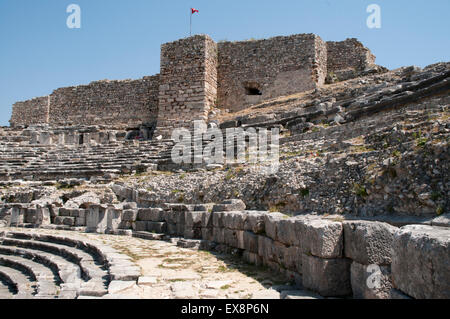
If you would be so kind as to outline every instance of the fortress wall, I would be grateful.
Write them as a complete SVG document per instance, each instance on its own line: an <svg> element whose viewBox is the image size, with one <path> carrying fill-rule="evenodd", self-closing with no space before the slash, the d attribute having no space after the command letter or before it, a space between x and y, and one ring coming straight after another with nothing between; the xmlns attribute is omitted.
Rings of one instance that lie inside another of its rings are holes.
<svg viewBox="0 0 450 319"><path fill-rule="evenodd" d="M54 125L119 125L138 126L143 123L150 123L156 121L158 110L159 75L136 80L110 81L101 81L93 82L87 85L57 89L49 96L36 98L32 100L17 103L13 105L13 112L10 125L24 125L48 123Z"/></svg>
<svg viewBox="0 0 450 319"><path fill-rule="evenodd" d="M197 35L188 38L169 43L163 44L161 48L161 67L159 101L158 130L158 134L165 134L175 127L190 127L193 120L206 120L209 110L216 100L217 86L217 45L208 35Z"/></svg>
<svg viewBox="0 0 450 319"><path fill-rule="evenodd" d="M49 120L50 124L63 124L68 123L74 125L108 125L125 124L131 126L137 126L143 123L148 123L156 121L158 108L159 75L136 80L110 81L101 81L93 82L88 85L73 87L68 87L55 90L50 97L50 113Z"/></svg>
<svg viewBox="0 0 450 319"><path fill-rule="evenodd" d="M353 69L356 71L360 71L365 70L366 66L375 64L376 57L360 42L355 37L344 41L336 42L327 42L328 59L327 66L328 72L334 72L347 69Z"/></svg>
<svg viewBox="0 0 450 319"><path fill-rule="evenodd" d="M322 82L324 69L320 69L320 63L326 60L326 52L324 43L318 36L311 34L301 34L284 37L276 37L265 40L219 43L218 96L218 103L220 107L226 108L237 111L267 99L313 89ZM262 95L257 95L259 90Z"/></svg>
<svg viewBox="0 0 450 319"><path fill-rule="evenodd" d="M339 42L325 42L315 34L301 34L289 36L282 36L264 40L215 43L208 35L198 35L161 45L161 74L137 80L111 81L97 81L87 85L57 89L50 96L16 103L13 108L11 125L24 125L44 123L55 125L118 125L137 126L141 124L158 122L158 133L167 137L174 127L190 127L193 120L206 120L211 107L215 106L237 111L266 100L313 89L323 84L328 77L333 74L340 80L356 77L356 73L375 63L375 56L356 39L349 39Z"/></svg>
<svg viewBox="0 0 450 319"><path fill-rule="evenodd" d="M315 52L316 54L314 62L314 76L315 82L319 85L323 85L325 82L327 75L327 61L328 57L327 46L326 42L321 39L320 37L316 37L315 42Z"/></svg>
<svg viewBox="0 0 450 319"><path fill-rule="evenodd" d="M48 123L49 115L49 96L39 97L26 101L18 102L13 105L12 115L10 121L10 126L27 125L43 123Z"/></svg>

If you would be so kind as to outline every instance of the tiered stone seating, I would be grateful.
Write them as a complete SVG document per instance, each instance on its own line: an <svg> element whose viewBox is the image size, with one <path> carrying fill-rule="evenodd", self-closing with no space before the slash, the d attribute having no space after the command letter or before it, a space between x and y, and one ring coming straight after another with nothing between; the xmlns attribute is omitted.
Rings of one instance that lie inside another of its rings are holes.
<svg viewBox="0 0 450 319"><path fill-rule="evenodd" d="M40 234L15 232L0 233L0 296L7 298L49 298L72 299L82 296L91 296L100 297L107 294L110 282L114 280L137 280L140 274L140 269L132 263L128 257L117 253L114 249L84 240L73 238Z"/></svg>
<svg viewBox="0 0 450 319"><path fill-rule="evenodd" d="M10 256L0 255L0 264L4 265L4 266L18 270L28 275L31 280L36 283L35 297L40 298L51 298L58 294L58 290L57 285L54 279L54 275L51 269L40 264L36 262L28 260L24 258L16 256Z"/></svg>
<svg viewBox="0 0 450 319"><path fill-rule="evenodd" d="M419 105L417 108L405 110L392 110L385 113L381 113L376 116L363 118L356 122L352 122L339 126L324 127L316 131L310 131L294 135L280 139L280 144L288 146L296 145L300 146L304 149L318 149L333 146L335 152L345 152L348 145L342 142L359 136L371 136L380 135L392 131L392 126L397 126L398 129L418 131L431 125L429 118L440 115L440 107L432 107L425 105Z"/></svg>
<svg viewBox="0 0 450 319"><path fill-rule="evenodd" d="M20 271L13 268L4 266L0 266L0 276L5 284L3 290L8 289L9 295L12 298L16 297L22 299L32 298L32 293L36 292L35 291L35 281ZM8 296L8 294L5 295Z"/></svg>
<svg viewBox="0 0 450 319"><path fill-rule="evenodd" d="M14 295L13 294L12 290L5 280L2 277L2 273L0 270L0 299L12 299Z"/></svg>
<svg viewBox="0 0 450 319"><path fill-rule="evenodd" d="M162 156L159 154L172 145L171 141L144 141L138 142L126 141L101 145L67 146L62 147L53 145L45 146L28 145L24 146L16 143L11 143L0 145L0 157L1 161L0 172L0 179L23 179L40 180L76 177L81 178L89 178L93 176L101 176L107 173L113 173L118 174L135 170L155 169Z"/></svg>

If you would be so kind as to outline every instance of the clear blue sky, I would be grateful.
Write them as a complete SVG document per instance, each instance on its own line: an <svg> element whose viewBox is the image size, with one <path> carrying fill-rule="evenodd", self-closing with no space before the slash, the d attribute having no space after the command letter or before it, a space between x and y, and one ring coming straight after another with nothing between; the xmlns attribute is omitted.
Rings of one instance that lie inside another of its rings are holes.
<svg viewBox="0 0 450 319"><path fill-rule="evenodd" d="M300 33L316 33L326 40L343 40L349 37L357 37L377 55L377 63L390 68L411 65L425 66L440 61L449 61L450 0L287 0L272 1L266 0L192 0L188 1L170 0L0 0L0 125L8 125L12 104L17 101L50 94L55 88L89 83L94 80L137 78L159 72L160 44L187 36L189 31L189 8L194 7L201 11L194 18L194 33L207 33L217 40L242 40ZM382 11L382 29L370 29L366 27L367 6L373 3L380 4ZM66 27L67 6L73 3L81 7L82 29L70 29Z"/></svg>

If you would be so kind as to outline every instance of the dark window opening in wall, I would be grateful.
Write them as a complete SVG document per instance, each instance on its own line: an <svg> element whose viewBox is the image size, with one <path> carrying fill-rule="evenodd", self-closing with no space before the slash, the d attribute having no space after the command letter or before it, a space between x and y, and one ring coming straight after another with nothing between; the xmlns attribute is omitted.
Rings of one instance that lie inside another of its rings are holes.
<svg viewBox="0 0 450 319"><path fill-rule="evenodd" d="M258 88L254 87L246 87L246 95L262 95L262 93Z"/></svg>
<svg viewBox="0 0 450 319"><path fill-rule="evenodd" d="M84 143L84 136L85 135L81 134L79 136L79 145L83 145Z"/></svg>

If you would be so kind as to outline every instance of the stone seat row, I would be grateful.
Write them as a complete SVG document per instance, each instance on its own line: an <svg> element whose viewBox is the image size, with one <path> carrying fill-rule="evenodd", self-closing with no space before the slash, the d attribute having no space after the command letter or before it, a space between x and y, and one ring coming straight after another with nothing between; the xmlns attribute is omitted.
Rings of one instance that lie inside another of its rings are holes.
<svg viewBox="0 0 450 319"><path fill-rule="evenodd" d="M315 144L319 138L326 139L328 143L331 143L366 135L373 136L391 132L392 131L392 127L396 122L400 129L401 128L419 130L430 126L432 124L427 120L431 115L424 111L422 117L423 121L417 118L402 115L396 118L390 114L386 114L382 119L378 118L369 120L366 122L362 120L359 122L352 125L346 124L336 127L323 128L323 129L317 132L308 132L291 136L287 138L282 138L280 141L281 144L290 143L307 143L308 141L312 144ZM401 120L407 123L409 119L414 119L416 123L406 124L401 124Z"/></svg>
<svg viewBox="0 0 450 319"><path fill-rule="evenodd" d="M48 268L36 262L17 256L13 256L0 254L0 265L20 271L30 279L25 281L25 276L21 277L17 275L13 278L8 278L14 282L17 288L18 292L44 298L52 298L58 294L59 290L57 285L54 279L54 275L50 268Z"/></svg>
<svg viewBox="0 0 450 319"><path fill-rule="evenodd" d="M10 298L65 298L72 299L82 296L102 297L108 293L108 286L111 281L122 281L137 280L140 274L140 270L127 256L119 254L112 248L79 239L58 236L15 232L0 233L0 237L0 264L0 294Z"/></svg>

